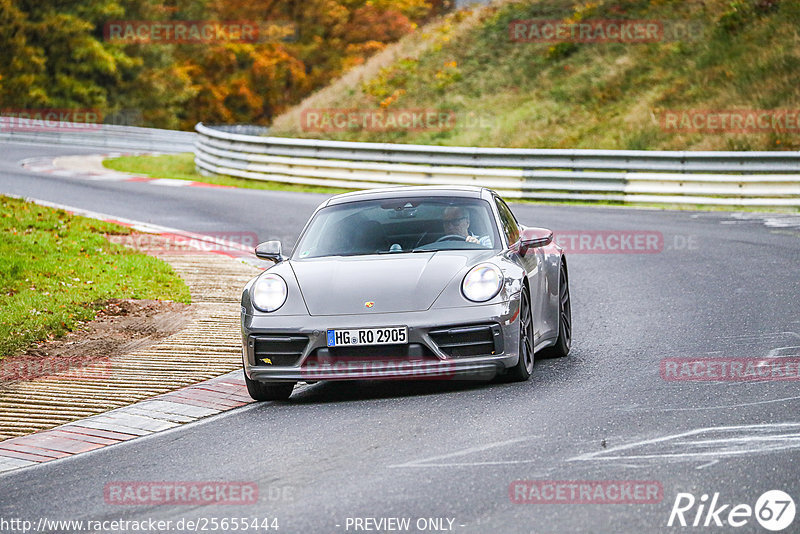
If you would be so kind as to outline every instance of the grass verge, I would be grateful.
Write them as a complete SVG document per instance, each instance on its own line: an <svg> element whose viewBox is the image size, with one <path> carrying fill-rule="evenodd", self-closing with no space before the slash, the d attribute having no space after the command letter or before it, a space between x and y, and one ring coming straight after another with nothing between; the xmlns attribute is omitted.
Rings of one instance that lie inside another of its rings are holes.
<svg viewBox="0 0 800 534"><path fill-rule="evenodd" d="M190 299L189 289L169 265L158 259L109 242L105 234L129 234L130 230L121 226L72 215L62 210L51 209L10 197L0 196L0 359L23 352L32 343L57 337L94 318L103 301L110 298L169 300L188 303Z"/></svg>
<svg viewBox="0 0 800 534"><path fill-rule="evenodd" d="M286 183L270 181L251 180L233 177L210 177L199 174L195 169L194 156L191 152L172 155L162 155L126 156L105 160L103 166L113 170L149 176L156 178L166 178L196 181L211 184L244 188L314 193L335 194L351 191L350 189Z"/></svg>

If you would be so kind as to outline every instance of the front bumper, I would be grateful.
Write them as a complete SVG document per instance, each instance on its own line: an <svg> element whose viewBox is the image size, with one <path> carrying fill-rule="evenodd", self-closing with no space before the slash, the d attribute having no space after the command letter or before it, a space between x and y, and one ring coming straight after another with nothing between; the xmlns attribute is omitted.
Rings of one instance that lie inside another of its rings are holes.
<svg viewBox="0 0 800 534"><path fill-rule="evenodd" d="M242 313L243 358L245 373L253 380L268 382L288 382L330 380L385 379L406 380L490 379L518 362L518 325L519 299L502 303L443 309L435 309L419 312L325 316L286 316ZM335 356L328 353L326 329L376 328L401 325L408 327L408 346L423 349L424 356L406 356L394 358L375 358L368 356L347 354L347 348L343 346ZM493 324L495 347L502 349L496 353L465 356L451 356L444 352L430 335L431 331L477 325ZM307 336L309 341L293 365L266 364L258 360L255 353L254 340L261 336ZM321 361L317 355L325 353L325 358Z"/></svg>

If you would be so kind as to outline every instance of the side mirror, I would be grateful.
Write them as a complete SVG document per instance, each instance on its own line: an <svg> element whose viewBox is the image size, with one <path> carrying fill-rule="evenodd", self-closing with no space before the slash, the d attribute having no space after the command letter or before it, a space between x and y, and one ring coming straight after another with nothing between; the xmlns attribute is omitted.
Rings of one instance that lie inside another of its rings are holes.
<svg viewBox="0 0 800 534"><path fill-rule="evenodd" d="M258 244L255 250L255 254L258 258L272 261L277 264L283 261L281 242L276 240L272 241L269 241Z"/></svg>
<svg viewBox="0 0 800 534"><path fill-rule="evenodd" d="M552 243L553 239L553 232L547 229L531 227L523 229L520 235L520 242L519 253L524 256L528 249L546 246Z"/></svg>

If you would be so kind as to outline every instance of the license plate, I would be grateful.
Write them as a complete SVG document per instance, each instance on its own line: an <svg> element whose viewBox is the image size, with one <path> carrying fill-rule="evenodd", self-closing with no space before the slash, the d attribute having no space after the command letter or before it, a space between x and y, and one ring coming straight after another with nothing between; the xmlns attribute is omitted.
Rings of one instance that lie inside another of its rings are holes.
<svg viewBox="0 0 800 534"><path fill-rule="evenodd" d="M375 345L404 344L408 343L408 338L407 327L393 327L361 329L331 329L327 330L327 347L344 346Z"/></svg>

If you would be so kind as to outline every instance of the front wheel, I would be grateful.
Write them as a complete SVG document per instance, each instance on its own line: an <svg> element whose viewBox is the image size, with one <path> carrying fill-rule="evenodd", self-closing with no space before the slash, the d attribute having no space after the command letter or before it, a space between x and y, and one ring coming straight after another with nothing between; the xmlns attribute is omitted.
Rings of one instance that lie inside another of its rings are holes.
<svg viewBox="0 0 800 534"><path fill-rule="evenodd" d="M248 392L253 399L257 401L264 401L287 400L290 396L295 385L295 382L263 382L251 380L245 373L245 381Z"/></svg>
<svg viewBox="0 0 800 534"><path fill-rule="evenodd" d="M554 358L567 356L570 350L572 333L571 304L567 269L563 261L560 270L559 299L559 335L554 345L541 351L542 356L548 358Z"/></svg>
<svg viewBox="0 0 800 534"><path fill-rule="evenodd" d="M521 294L520 300L519 323L519 346L518 350L519 356L518 363L513 367L509 369L504 377L505 381L518 382L527 381L533 372L534 360L533 324L531 312L530 297L528 290L524 288Z"/></svg>

